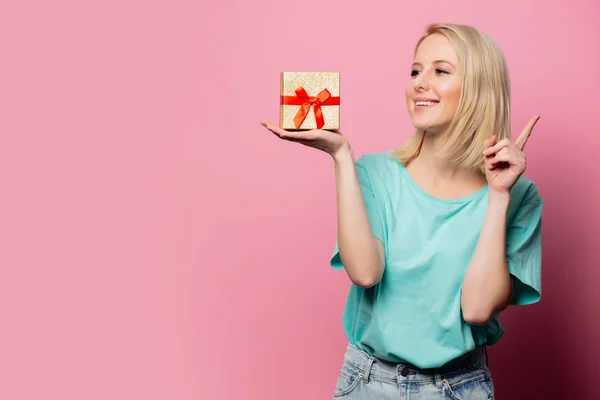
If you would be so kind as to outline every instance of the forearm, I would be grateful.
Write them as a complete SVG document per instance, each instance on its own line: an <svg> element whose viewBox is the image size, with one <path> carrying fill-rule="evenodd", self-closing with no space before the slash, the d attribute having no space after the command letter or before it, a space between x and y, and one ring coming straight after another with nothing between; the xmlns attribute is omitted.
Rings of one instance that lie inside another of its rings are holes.
<svg viewBox="0 0 600 400"><path fill-rule="evenodd" d="M372 231L357 174L354 157L349 146L334 156L337 196L338 242L340 257L348 275L355 284L362 287L369 287L375 285L382 278L384 264L379 254L375 238Z"/></svg>
<svg viewBox="0 0 600 400"><path fill-rule="evenodd" d="M512 289L511 280L506 258L506 243L507 213L510 202L510 193L501 194L494 192L490 192L488 208L480 236L472 259L463 282L461 297L461 305L464 319L468 322L475 325L486 324L494 314L504 309L509 303Z"/></svg>

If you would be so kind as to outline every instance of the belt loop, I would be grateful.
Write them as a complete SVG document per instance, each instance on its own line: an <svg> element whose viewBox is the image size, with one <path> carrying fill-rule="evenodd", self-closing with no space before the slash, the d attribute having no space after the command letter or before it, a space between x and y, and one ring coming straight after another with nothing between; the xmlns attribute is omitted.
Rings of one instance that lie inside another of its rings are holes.
<svg viewBox="0 0 600 400"><path fill-rule="evenodd" d="M487 350L487 346L485 344L481 347L483 347L483 351L485 355L486 361L486 367L490 368L489 367L489 359Z"/></svg>
<svg viewBox="0 0 600 400"><path fill-rule="evenodd" d="M434 383L437 389L441 388L443 384L441 376L441 370L438 368L437 367L434 371Z"/></svg>
<svg viewBox="0 0 600 400"><path fill-rule="evenodd" d="M366 384L368 382L370 375L372 366L374 361L374 357L370 356L369 356L367 360L364 369L364 373L363 380Z"/></svg>

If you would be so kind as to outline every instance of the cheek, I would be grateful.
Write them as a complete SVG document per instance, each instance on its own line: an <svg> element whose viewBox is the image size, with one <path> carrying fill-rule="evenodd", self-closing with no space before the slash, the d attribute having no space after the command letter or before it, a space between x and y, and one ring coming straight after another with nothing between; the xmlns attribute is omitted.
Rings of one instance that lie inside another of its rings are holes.
<svg viewBox="0 0 600 400"><path fill-rule="evenodd" d="M445 103L453 108L453 111L457 107L460 100L461 92L461 87L460 83L452 82L446 82L439 87L439 92L442 96Z"/></svg>
<svg viewBox="0 0 600 400"><path fill-rule="evenodd" d="M405 94L405 99L407 107L410 113L412 114L413 111L412 106L410 100L413 96L413 92L410 85L406 87Z"/></svg>

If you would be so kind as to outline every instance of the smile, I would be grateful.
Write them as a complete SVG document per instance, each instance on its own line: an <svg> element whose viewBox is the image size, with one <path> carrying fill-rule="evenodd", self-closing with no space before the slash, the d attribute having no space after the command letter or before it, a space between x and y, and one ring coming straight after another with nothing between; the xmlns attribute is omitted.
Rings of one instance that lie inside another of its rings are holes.
<svg viewBox="0 0 600 400"><path fill-rule="evenodd" d="M416 104L414 105L424 107L432 106L436 104L437 104L437 102L429 101L418 101L414 103Z"/></svg>

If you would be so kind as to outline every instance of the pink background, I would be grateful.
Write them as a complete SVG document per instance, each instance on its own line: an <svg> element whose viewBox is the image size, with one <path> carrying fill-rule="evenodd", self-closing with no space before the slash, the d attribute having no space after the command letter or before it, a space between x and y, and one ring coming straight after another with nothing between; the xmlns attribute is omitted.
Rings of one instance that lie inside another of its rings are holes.
<svg viewBox="0 0 600 400"><path fill-rule="evenodd" d="M342 75L342 131L350 138L356 155L393 148L412 132L403 98L413 47L429 21L470 23L490 33L506 52L512 78L514 132L520 131L531 115L542 114L527 148L530 163L526 174L537 183L545 201L543 302L535 306L510 309L502 318L508 334L489 352L499 399L592 399L597 397L600 324L599 256L598 124L600 8L594 1L431 1L427 2L267 1L124 1L5 2L0 13L1 62L0 93L0 169L2 189L0 213L0 399L115 399L330 399L346 345L340 320L350 280L327 266L336 234L334 170L328 155L275 138L259 125L260 119L278 120L279 71L340 71Z"/></svg>

